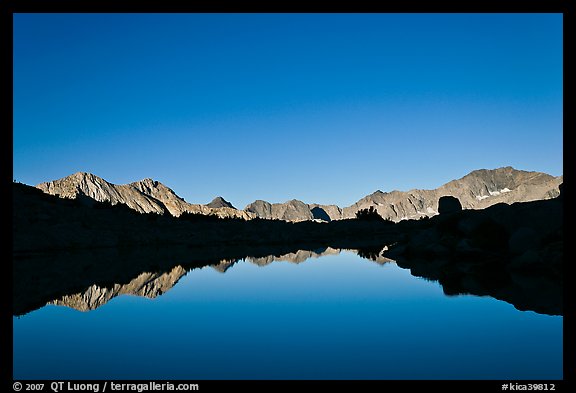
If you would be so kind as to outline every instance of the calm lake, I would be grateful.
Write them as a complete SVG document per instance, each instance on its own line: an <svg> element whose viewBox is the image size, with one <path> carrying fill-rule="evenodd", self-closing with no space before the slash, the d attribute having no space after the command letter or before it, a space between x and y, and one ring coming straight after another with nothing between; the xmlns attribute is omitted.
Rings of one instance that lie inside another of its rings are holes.
<svg viewBox="0 0 576 393"><path fill-rule="evenodd" d="M468 295L446 296L438 283L415 277L392 262L381 264L361 258L351 251L334 251L329 255L298 261L247 260L215 268L210 266L187 271L173 270L170 277L162 278L147 286L148 275L139 278L144 284L140 294L150 291L151 298L131 295L119 288L115 297L94 287L90 293L60 301L85 311L62 305L51 304L13 319L13 348L14 379L360 379L562 379L562 317L517 310L511 304L491 298ZM161 285L155 293L153 285Z"/></svg>

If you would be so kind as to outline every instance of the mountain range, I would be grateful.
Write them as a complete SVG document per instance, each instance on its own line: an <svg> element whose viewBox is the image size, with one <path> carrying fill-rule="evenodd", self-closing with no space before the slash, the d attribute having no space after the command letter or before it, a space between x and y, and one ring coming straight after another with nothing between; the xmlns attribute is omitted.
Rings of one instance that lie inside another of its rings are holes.
<svg viewBox="0 0 576 393"><path fill-rule="evenodd" d="M437 215L438 200L442 196L449 195L457 197L465 209L482 209L498 203L514 203L554 198L559 195L559 186L563 181L563 176L555 177L544 173L519 170L509 167L489 170L483 169L473 171L461 178L449 182L433 190L419 190L383 192L379 190L362 198L349 207L340 207L336 205L308 204L298 200L292 200L282 203L272 203L258 199L240 211L222 197L217 197L206 205L188 203L171 189L160 182L148 178L140 181L122 185L113 184L91 173L79 172L61 179L39 184L36 187L46 193L70 199L79 199L88 204L95 201L116 204L123 204L141 213L169 214L176 217L186 213L212 215L222 218L263 219L275 219L295 222L312 220L319 221L329 221L353 218L358 210L373 207L384 218L396 222L407 219L415 219Z"/></svg>
<svg viewBox="0 0 576 393"><path fill-rule="evenodd" d="M154 299L162 295L175 286L189 271L182 266L178 265L166 272L143 272L129 282L124 284L115 283L107 287L94 284L82 292L65 295L57 299L48 302L47 304L66 306L81 311L89 311L94 310L118 296L126 294ZM323 250L308 251L302 250L278 256L254 257L247 257L246 260L259 266L265 266L275 262L283 261L298 264L313 258L317 258L327 255L337 255L342 250L329 247ZM209 265L223 274L240 259L223 259L217 264Z"/></svg>
<svg viewBox="0 0 576 393"><path fill-rule="evenodd" d="M184 213L188 213L208 215L215 215L222 218L233 217L248 219L256 218L254 214L234 208L231 204L219 196L207 205L188 203L171 189L159 182L148 178L128 184L122 185L113 184L91 173L79 172L58 180L42 183L35 187L49 194L71 199L82 198L88 203L92 200L100 202L109 202L114 205L123 204L141 213L154 213L163 214L168 213L177 218Z"/></svg>

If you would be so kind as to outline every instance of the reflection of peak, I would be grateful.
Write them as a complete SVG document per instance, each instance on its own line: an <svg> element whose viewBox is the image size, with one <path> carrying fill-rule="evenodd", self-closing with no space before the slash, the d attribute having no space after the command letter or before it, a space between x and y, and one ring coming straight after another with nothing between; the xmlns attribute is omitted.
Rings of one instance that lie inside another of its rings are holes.
<svg viewBox="0 0 576 393"><path fill-rule="evenodd" d="M388 250L388 246L376 246L372 247L366 247L357 249L357 254L362 258L367 259L381 265L392 262L396 262L394 260L384 256L383 253Z"/></svg>
<svg viewBox="0 0 576 393"><path fill-rule="evenodd" d="M128 283L123 285L115 284L110 288L102 287L95 285L90 286L85 292L64 296L61 298L47 303L70 307L82 311L91 311L101 306L117 296L126 294L154 298L161 295L169 290L186 274L186 270L182 266L177 266L167 273L142 273L138 276Z"/></svg>
<svg viewBox="0 0 576 393"><path fill-rule="evenodd" d="M328 247L329 248L311 251L305 250L299 250L293 253L284 254L279 256L271 255L264 257L248 257L249 261L259 266L264 266L269 264L273 262L285 261L293 263L300 263L305 261L311 258L316 258L327 255L335 255L340 253L340 250Z"/></svg>
<svg viewBox="0 0 576 393"><path fill-rule="evenodd" d="M222 273L224 273L232 266L237 262L238 262L238 259L224 259L219 262L219 263L212 265L211 266L216 270Z"/></svg>

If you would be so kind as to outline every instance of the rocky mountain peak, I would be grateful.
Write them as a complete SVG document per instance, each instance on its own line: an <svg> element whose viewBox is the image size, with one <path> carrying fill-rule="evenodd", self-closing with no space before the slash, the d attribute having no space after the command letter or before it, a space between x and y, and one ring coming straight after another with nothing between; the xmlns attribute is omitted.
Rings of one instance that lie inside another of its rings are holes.
<svg viewBox="0 0 576 393"><path fill-rule="evenodd" d="M205 206L212 208L221 208L225 207L227 208L236 209L230 202L226 201L223 197L219 196L217 196L209 203Z"/></svg>
<svg viewBox="0 0 576 393"><path fill-rule="evenodd" d="M145 179L135 182L129 184L128 186L130 186L145 194L160 200L167 198L173 199L176 198L180 199L171 189L158 181L149 178L145 178Z"/></svg>
<svg viewBox="0 0 576 393"><path fill-rule="evenodd" d="M255 214L257 217L267 219L279 219L289 221L298 221L313 220L314 216L311 210L310 206L299 200L294 199L284 203L276 203L270 204L269 202L258 200L246 206L245 211Z"/></svg>
<svg viewBox="0 0 576 393"><path fill-rule="evenodd" d="M158 187L159 182L154 180L150 178L146 178L132 184L140 184L145 185L149 187Z"/></svg>
<svg viewBox="0 0 576 393"><path fill-rule="evenodd" d="M78 179L90 178L91 179L98 177L91 173L79 171L67 177Z"/></svg>
<svg viewBox="0 0 576 393"><path fill-rule="evenodd" d="M498 203L511 203L553 198L559 194L558 186L563 182L562 176L556 177L543 173L518 170L509 166L495 169L484 169L474 170L461 178L449 182L435 189L429 190L392 191L387 193L376 192L361 199L350 207L343 208L342 218L353 218L358 210L373 206L382 217L395 221L407 219L416 219L426 216L432 216L438 214L438 202L441 196L452 196L458 199L464 209L482 209Z"/></svg>
<svg viewBox="0 0 576 393"><path fill-rule="evenodd" d="M291 205L296 206L305 205L305 203L301 201L296 199L293 199L287 202L287 203Z"/></svg>
<svg viewBox="0 0 576 393"><path fill-rule="evenodd" d="M101 178L90 173L82 172L78 172L61 179L49 182L42 183L36 186L38 188L47 193L54 195L58 195L61 197L74 199L79 195L87 196L97 201L109 201L111 202L115 201L115 196L108 198L107 195L111 189L112 185Z"/></svg>

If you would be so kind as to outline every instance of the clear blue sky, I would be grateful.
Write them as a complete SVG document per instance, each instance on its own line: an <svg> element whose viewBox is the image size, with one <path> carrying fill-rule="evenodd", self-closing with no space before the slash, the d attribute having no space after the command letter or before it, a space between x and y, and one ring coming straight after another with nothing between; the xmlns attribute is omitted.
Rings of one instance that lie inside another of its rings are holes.
<svg viewBox="0 0 576 393"><path fill-rule="evenodd" d="M563 98L562 69L562 14L38 14L14 15L14 179L32 185L82 171L91 172L117 185L150 177L165 183L190 202L205 203L220 194L240 208L256 199L281 202L295 198L310 203L335 203L345 207L374 190L433 188L476 169L507 166L562 175Z"/></svg>

